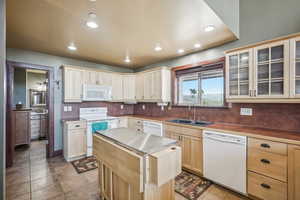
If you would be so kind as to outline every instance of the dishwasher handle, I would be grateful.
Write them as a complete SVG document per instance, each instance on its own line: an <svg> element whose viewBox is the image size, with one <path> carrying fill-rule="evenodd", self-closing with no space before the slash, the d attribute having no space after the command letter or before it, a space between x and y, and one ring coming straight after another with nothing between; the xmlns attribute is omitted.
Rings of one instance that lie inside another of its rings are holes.
<svg viewBox="0 0 300 200"><path fill-rule="evenodd" d="M235 144L245 145L245 142L241 140L237 139L236 140L232 140L220 139L215 137L211 137L206 135L205 134L204 139L208 139L224 143L228 143Z"/></svg>

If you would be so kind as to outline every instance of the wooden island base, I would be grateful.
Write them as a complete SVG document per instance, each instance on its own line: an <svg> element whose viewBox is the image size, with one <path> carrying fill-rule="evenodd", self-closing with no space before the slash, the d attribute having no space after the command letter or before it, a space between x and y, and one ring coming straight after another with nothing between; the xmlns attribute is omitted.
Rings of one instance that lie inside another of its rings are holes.
<svg viewBox="0 0 300 200"><path fill-rule="evenodd" d="M101 198L108 200L174 200L174 179L181 171L181 148L175 145L169 146L157 153L141 155L122 146L113 142L110 140L100 135L94 135L93 143L94 153L99 165L99 182Z"/></svg>

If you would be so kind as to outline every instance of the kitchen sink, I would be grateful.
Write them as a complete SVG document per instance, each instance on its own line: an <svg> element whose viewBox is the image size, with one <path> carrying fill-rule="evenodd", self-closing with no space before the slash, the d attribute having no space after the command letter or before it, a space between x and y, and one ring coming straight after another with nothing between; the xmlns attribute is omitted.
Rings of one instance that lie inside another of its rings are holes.
<svg viewBox="0 0 300 200"><path fill-rule="evenodd" d="M206 126L212 124L213 124L213 122L201 121L196 121L184 119L175 119L173 120L169 120L169 122L177 123L182 124L197 126Z"/></svg>

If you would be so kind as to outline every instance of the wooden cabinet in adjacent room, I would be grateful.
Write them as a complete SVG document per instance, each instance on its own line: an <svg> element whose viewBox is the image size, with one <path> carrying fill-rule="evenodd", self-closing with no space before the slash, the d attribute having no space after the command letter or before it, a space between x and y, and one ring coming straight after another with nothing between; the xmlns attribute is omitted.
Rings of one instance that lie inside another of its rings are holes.
<svg viewBox="0 0 300 200"><path fill-rule="evenodd" d="M25 110L23 111L13 111L12 120L12 129L14 146L25 144L30 144L30 136L31 138L30 129L30 110L26 111Z"/></svg>
<svg viewBox="0 0 300 200"><path fill-rule="evenodd" d="M288 145L288 200L299 200L300 198L300 146L292 145Z"/></svg>

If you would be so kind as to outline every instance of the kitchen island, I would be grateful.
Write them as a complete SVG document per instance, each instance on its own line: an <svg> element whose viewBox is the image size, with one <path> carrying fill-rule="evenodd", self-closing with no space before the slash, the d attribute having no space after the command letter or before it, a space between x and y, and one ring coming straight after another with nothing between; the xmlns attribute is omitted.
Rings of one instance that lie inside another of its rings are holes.
<svg viewBox="0 0 300 200"><path fill-rule="evenodd" d="M93 137L93 152L98 162L99 170L99 178L100 194L102 199L113 200L174 200L174 179L181 171L181 149L174 140L137 131L133 129L123 128L118 128L101 132L97 132Z"/></svg>

